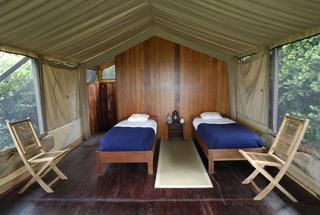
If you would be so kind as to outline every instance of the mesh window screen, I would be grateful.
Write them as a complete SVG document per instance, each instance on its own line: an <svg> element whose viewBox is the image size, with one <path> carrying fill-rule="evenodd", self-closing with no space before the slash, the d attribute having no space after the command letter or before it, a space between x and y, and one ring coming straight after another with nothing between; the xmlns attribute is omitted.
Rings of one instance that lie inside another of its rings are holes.
<svg viewBox="0 0 320 215"><path fill-rule="evenodd" d="M312 37L292 43L283 46L278 48L279 63L278 84L278 114L277 123L280 124L285 113L287 112L298 117L310 119L310 123L303 141L303 143L308 143L318 147L320 146L320 34Z"/></svg>
<svg viewBox="0 0 320 215"><path fill-rule="evenodd" d="M38 80L34 72L32 66L32 59L19 55L0 52L0 115L0 151L2 151L14 147L14 145L6 125L6 120L12 121L24 119L28 117L31 118L37 131L42 131L42 128L39 128L39 115L37 112L37 103L36 94L38 90L34 84L34 80Z"/></svg>
<svg viewBox="0 0 320 215"><path fill-rule="evenodd" d="M87 70L86 73L86 82L89 83L93 83L98 81L98 77L97 72L96 70Z"/></svg>
<svg viewBox="0 0 320 215"><path fill-rule="evenodd" d="M102 80L115 80L115 65L112 65L112 66L105 68L102 73Z"/></svg>

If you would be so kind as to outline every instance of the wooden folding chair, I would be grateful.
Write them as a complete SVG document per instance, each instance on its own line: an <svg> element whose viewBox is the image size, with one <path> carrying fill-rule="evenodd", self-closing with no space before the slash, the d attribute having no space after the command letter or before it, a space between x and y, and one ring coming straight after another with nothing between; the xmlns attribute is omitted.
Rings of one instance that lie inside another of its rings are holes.
<svg viewBox="0 0 320 215"><path fill-rule="evenodd" d="M254 197L254 200L260 200L264 198L275 186L290 199L294 202L298 201L286 190L279 184L279 182L286 172L293 159L295 155L309 123L309 119L300 119L286 114L274 142L268 152L269 153L260 153L248 152L241 150L238 151L249 161L252 166L256 168L253 173L246 178L241 184L247 184L251 182L255 185L252 180L260 173L267 178L271 182L263 190ZM275 177L273 177L263 168L267 166L277 167L279 170Z"/></svg>
<svg viewBox="0 0 320 215"><path fill-rule="evenodd" d="M28 183L21 189L19 193L23 193L27 188L35 182L38 182L41 187L48 193L52 193L53 191L50 187L59 179L66 180L67 178L58 168L56 165L67 153L70 149L59 151L45 152L42 147L41 143L38 138L33 126L30 118L24 120L13 122L7 122L7 125L14 142L23 162L28 170L32 177ZM48 184L45 183L42 178L47 175L50 170L53 170L58 176Z"/></svg>

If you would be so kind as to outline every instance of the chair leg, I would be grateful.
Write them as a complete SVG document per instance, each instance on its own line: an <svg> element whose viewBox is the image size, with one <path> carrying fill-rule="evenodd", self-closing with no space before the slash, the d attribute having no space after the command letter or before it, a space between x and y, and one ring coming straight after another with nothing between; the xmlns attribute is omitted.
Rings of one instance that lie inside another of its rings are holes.
<svg viewBox="0 0 320 215"><path fill-rule="evenodd" d="M58 176L56 178L51 181L48 185L50 187L61 178Z"/></svg>
<svg viewBox="0 0 320 215"><path fill-rule="evenodd" d="M277 175L273 178L263 167L259 166L254 166L260 173L270 181L269 185L262 190L255 198L254 196L254 200L260 200L264 198L275 186L291 200L294 202L297 202L297 200L286 190L279 184L280 179L282 178L285 172L284 170L280 170Z"/></svg>
<svg viewBox="0 0 320 215"><path fill-rule="evenodd" d="M65 174L63 173L62 172L56 165L56 164L53 163L51 164L52 170L61 178L59 179L66 180L68 179L67 176L63 175Z"/></svg>
<svg viewBox="0 0 320 215"><path fill-rule="evenodd" d="M25 192L25 190L29 187L35 182L36 182L35 178L31 178L27 183L28 184L25 184L23 188L19 191L19 194L23 194L21 193Z"/></svg>
<svg viewBox="0 0 320 215"><path fill-rule="evenodd" d="M21 194L29 187L34 183L36 182L39 183L39 184L46 192L51 193L54 191L42 180L41 176L37 175L34 175L32 176L33 178L29 180L29 181L19 192L19 194ZM51 169L52 168L49 168L42 174L41 175L45 176Z"/></svg>
<svg viewBox="0 0 320 215"><path fill-rule="evenodd" d="M275 185L271 183L268 183L270 184L266 186L260 193L256 195L253 199L257 201L262 200L275 186Z"/></svg>
<svg viewBox="0 0 320 215"><path fill-rule="evenodd" d="M243 182L242 180L242 184L249 184L259 173L259 172L257 169L253 171L252 174L250 174Z"/></svg>
<svg viewBox="0 0 320 215"><path fill-rule="evenodd" d="M255 198L254 196L254 200L261 200L269 193L270 193L273 188L276 187L292 201L294 202L298 202L297 199L296 199L284 188L279 184L277 183L278 184L273 184L271 181L268 186L263 189Z"/></svg>
<svg viewBox="0 0 320 215"><path fill-rule="evenodd" d="M48 193L53 193L53 191L39 176L36 180L43 189Z"/></svg>
<svg viewBox="0 0 320 215"><path fill-rule="evenodd" d="M39 177L38 178L34 178L30 179L28 183L19 191L19 194L21 194L26 191L26 189L32 185L33 183L38 182L39 184L46 192L51 193L54 191Z"/></svg>
<svg viewBox="0 0 320 215"><path fill-rule="evenodd" d="M52 169L47 167L49 167L51 162L48 162L44 164L36 174L32 168L30 168L32 167L28 168L30 175L31 173L32 179L29 180L25 185L19 192L19 194L21 194L29 187L35 182L37 181L38 183L37 178L41 178L40 179L46 175L46 174Z"/></svg>
<svg viewBox="0 0 320 215"><path fill-rule="evenodd" d="M278 184L276 185L275 185L280 191L288 197L291 201L296 203L297 202L299 201L291 195L288 191L279 184Z"/></svg>
<svg viewBox="0 0 320 215"><path fill-rule="evenodd" d="M22 193L30 186L35 182L38 182L39 184L46 192L51 193L54 191L49 187L56 182L59 178L63 180L69 179L61 172L61 171L56 165L56 164L52 162L47 162L35 175L31 175L34 177L19 191L20 195ZM51 170L52 170L59 176L51 182L50 183L49 185L44 182L42 178L43 177Z"/></svg>

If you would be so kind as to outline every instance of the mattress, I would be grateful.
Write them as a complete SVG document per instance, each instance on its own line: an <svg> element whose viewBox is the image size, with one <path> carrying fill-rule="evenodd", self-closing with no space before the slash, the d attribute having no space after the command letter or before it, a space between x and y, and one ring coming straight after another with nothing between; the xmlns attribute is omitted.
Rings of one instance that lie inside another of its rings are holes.
<svg viewBox="0 0 320 215"><path fill-rule="evenodd" d="M231 120L225 118L225 123L223 123L223 120L219 120L215 121L216 120L199 122L201 120L195 121L198 123L193 122L194 127L195 127L197 132L209 149L229 149L252 148L257 148L262 147L261 140L260 136L255 133L247 128Z"/></svg>
<svg viewBox="0 0 320 215"><path fill-rule="evenodd" d="M156 122L153 120L149 120L145 122L133 122L123 121L119 123L108 131L101 139L99 143L99 151L148 151L152 149L152 145L156 134Z"/></svg>

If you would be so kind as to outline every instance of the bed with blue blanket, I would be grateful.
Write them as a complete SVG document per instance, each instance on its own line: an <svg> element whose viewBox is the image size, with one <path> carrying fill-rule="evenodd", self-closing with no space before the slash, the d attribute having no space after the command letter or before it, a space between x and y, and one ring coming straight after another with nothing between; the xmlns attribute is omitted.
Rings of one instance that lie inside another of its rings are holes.
<svg viewBox="0 0 320 215"><path fill-rule="evenodd" d="M254 132L238 123L227 118L218 119L214 120L205 120L200 117L195 117L193 120L192 132L200 146L202 150L208 159L208 167L209 173L214 173L214 161L231 160L244 160L243 156L239 153L239 149L244 149L247 151L264 152L265 150L262 146L260 136Z"/></svg>
<svg viewBox="0 0 320 215"><path fill-rule="evenodd" d="M156 134L157 124L153 116L153 119L149 119L145 121L141 122L131 122L127 120L122 121L113 127L100 139L98 151L96 152L97 168L98 173L103 173L103 163L147 163L148 167L148 174L153 174L153 159L154 151L156 140Z"/></svg>

